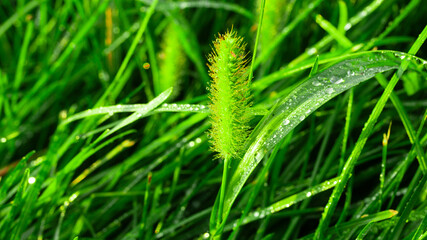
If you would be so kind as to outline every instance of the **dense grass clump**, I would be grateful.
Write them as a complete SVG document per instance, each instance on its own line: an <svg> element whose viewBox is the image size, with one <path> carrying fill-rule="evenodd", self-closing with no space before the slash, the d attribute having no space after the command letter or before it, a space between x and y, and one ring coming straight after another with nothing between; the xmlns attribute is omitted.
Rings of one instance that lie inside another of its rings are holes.
<svg viewBox="0 0 427 240"><path fill-rule="evenodd" d="M146 0L136 1L56 1L21 0L0 2L0 157L0 239L305 239L423 239L427 237L427 161L426 157L427 83L426 20L427 5L422 0L332 1L317 0L185 1Z"/></svg>

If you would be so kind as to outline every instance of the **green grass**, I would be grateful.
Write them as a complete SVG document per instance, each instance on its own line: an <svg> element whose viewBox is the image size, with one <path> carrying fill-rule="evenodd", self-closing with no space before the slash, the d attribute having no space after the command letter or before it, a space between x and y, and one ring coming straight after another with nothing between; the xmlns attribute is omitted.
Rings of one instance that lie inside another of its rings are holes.
<svg viewBox="0 0 427 240"><path fill-rule="evenodd" d="M188 1L143 0L139 1L74 1L18 0L0 2L0 183L0 239L364 239L422 239L427 237L427 167L425 122L427 118L427 28L425 20L426 5L421 0L335 1L314 0ZM241 148L224 169L224 163L211 149L209 95L211 84L207 63L215 38L232 28L247 43L248 75L252 82L253 105L246 110L250 120L250 136L235 135Z"/></svg>

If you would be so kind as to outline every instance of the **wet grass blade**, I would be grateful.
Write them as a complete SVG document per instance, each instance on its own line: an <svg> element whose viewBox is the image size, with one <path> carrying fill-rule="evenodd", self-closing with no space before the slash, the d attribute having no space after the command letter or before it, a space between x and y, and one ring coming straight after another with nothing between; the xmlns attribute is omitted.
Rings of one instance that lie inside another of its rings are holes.
<svg viewBox="0 0 427 240"><path fill-rule="evenodd" d="M125 112L137 112L143 109L147 109L147 104L132 104L130 105L117 105L97 108L86 110L82 112L73 115L69 117L60 124L64 125L77 120L93 116L100 115L112 115L116 113ZM174 104L176 103L166 104L166 103L151 111L147 111L145 115L150 115L154 113L167 112L184 112L205 113L209 113L209 110L207 106L199 104Z"/></svg>
<svg viewBox="0 0 427 240"><path fill-rule="evenodd" d="M348 59L334 65L311 77L295 89L285 98L281 100L278 104L258 125L252 134L248 141L250 145L231 178L230 183L230 187L227 192L224 209L224 218L227 216L232 204L249 176L266 153L310 114L325 103L342 92L351 88L362 82L372 78L375 74L399 68L401 59L389 53L366 53L354 58Z"/></svg>

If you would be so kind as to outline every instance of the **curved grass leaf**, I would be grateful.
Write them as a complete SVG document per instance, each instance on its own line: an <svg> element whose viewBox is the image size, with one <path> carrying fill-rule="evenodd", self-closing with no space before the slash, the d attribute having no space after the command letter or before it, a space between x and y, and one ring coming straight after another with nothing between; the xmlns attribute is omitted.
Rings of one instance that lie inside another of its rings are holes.
<svg viewBox="0 0 427 240"><path fill-rule="evenodd" d="M296 88L289 95L276 105L264 119L258 125L248 140L247 151L234 172L227 190L223 215L223 220L227 217L232 205L244 184L257 165L268 151L310 114L332 98L345 91L374 76L379 73L399 68L401 60L407 56L403 54L399 55L388 52L370 52L345 60L334 65L311 77Z"/></svg>
<svg viewBox="0 0 427 240"><path fill-rule="evenodd" d="M136 112L147 108L147 104L136 104L122 105L118 105L110 106L91 109L83 111L67 118L62 124L64 125L69 123L80 119L97 115L101 115L105 114L112 115L116 113L125 112ZM199 104L175 104L177 103L169 104L166 103L152 111L155 112L186 112L205 113L209 113L209 110L207 106ZM151 115L148 112L147 115Z"/></svg>
<svg viewBox="0 0 427 240"><path fill-rule="evenodd" d="M118 105L105 107L101 107L84 111L76 114L66 119L61 125L65 125L73 121L84 118L96 115L107 114L112 115L119 112L133 112L133 114L117 124L108 134L109 135L121 128L135 121L140 118L148 115L152 111L156 108L168 98L171 94L173 88L169 88L160 94L155 98L147 104ZM201 107L199 106L200 110L206 108L205 106ZM164 105L163 111L166 110ZM185 105L186 109L188 107Z"/></svg>
<svg viewBox="0 0 427 240"><path fill-rule="evenodd" d="M106 134L102 137L104 138L110 135L120 129L132 123L146 115L161 104L171 95L172 91L173 88L171 87L160 94L155 98L148 103L145 107L139 109L134 113L129 116L120 122ZM102 138L97 139L101 141Z"/></svg>
<svg viewBox="0 0 427 240"><path fill-rule="evenodd" d="M248 224L249 223L257 220L262 219L270 215L292 206L299 202L300 202L317 194L332 188L341 180L337 176L337 178L330 179L313 187L292 195L276 202L267 207L260 210L249 213L247 217L244 217L242 223L238 223L238 221L234 223L228 225L223 229L228 230L234 228L239 224Z"/></svg>
<svg viewBox="0 0 427 240"><path fill-rule="evenodd" d="M136 112L142 109L147 108L147 104L136 104L122 105L118 105L110 106L91 109L86 110L73 115L64 120L60 125L65 125L77 120L97 115L112 115L116 113L131 112ZM205 113L210 113L209 109L206 105L198 104L183 104L171 103L169 104L165 103L143 116L148 116L154 113L167 112L182 112ZM255 115L265 115L269 112L265 109L261 108L252 108L248 114Z"/></svg>
<svg viewBox="0 0 427 240"><path fill-rule="evenodd" d="M253 83L253 87L255 91L260 91L270 86L274 83L281 80L286 77L291 76L297 73L313 67L312 61L305 61L300 64L294 65L289 65L275 72L261 78ZM389 54L393 54L397 57L401 58L409 58L416 62L417 61L416 65L423 65L425 70L427 67L427 62L425 60L409 54L401 52L389 50L380 50L376 51L352 53L336 56L329 57L321 56L321 60L318 60L318 64L324 64L336 62L345 60L349 58L353 58L373 53Z"/></svg>

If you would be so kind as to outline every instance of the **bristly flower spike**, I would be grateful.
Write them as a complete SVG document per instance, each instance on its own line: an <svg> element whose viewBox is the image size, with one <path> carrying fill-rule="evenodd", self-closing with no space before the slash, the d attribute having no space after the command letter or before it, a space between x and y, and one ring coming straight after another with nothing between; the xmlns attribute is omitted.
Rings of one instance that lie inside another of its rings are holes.
<svg viewBox="0 0 427 240"><path fill-rule="evenodd" d="M251 104L250 81L248 78L248 61L246 57L245 48L246 44L243 42L242 38L237 36L235 31L231 30L222 35L220 34L214 42L213 50L209 57L209 73L212 79L210 86L210 96L211 102L209 106L211 110L211 119L212 127L210 133L213 150L217 152L219 157L223 159L239 158L245 141L249 134L249 125L250 115L248 112Z"/></svg>

